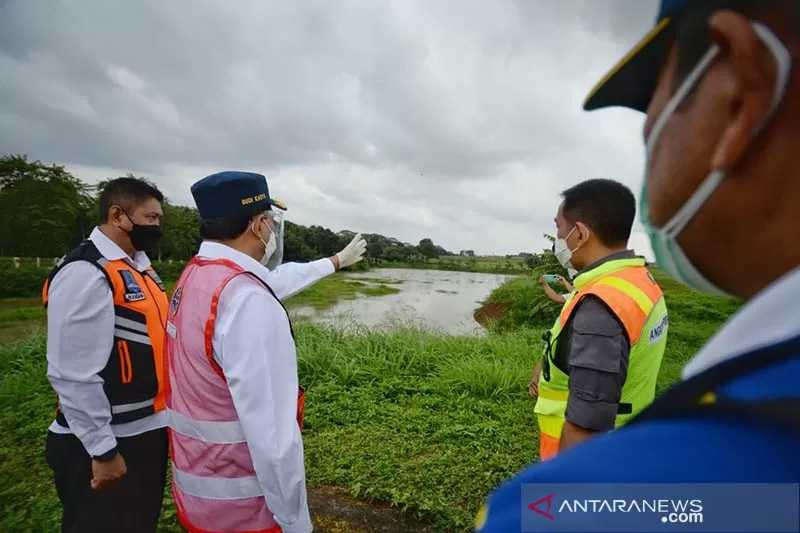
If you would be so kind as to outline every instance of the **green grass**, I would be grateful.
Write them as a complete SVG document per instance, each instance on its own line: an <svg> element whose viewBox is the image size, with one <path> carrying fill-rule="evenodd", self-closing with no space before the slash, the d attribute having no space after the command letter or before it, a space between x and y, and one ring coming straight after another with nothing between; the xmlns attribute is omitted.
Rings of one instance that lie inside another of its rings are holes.
<svg viewBox="0 0 800 533"><path fill-rule="evenodd" d="M516 313L484 337L451 336L409 329L377 332L362 330L343 332L307 323L296 324L300 377L307 390L305 444L308 484L345 486L357 497L390 502L432 524L437 531L468 531L475 513L489 490L537 458L538 441L532 401L526 394L531 367L540 354L540 335L555 317L555 312L535 308L544 296L531 278L514 278L494 293L490 299L504 299ZM0 509L0 531L51 531L56 529L60 510L43 457L44 431L52 419L55 401L45 377L44 337L40 332L20 342L0 347ZM735 301L698 294L656 273L666 293L671 316L668 346L658 384L659 392L679 378L681 367L739 304ZM339 277L323 281L303 295L308 305L327 302L318 292L335 291L339 297L352 297L373 286ZM162 531L178 531L170 498L165 499Z"/></svg>
<svg viewBox="0 0 800 533"><path fill-rule="evenodd" d="M286 304L290 307L309 306L319 309L324 309L333 305L340 300L350 300L362 296L379 296L393 294L400 292L399 288L386 284L391 283L384 280L378 284L374 284L371 279L363 279L355 280L346 278L341 274L335 274L321 280L314 285L287 300Z"/></svg>
<svg viewBox="0 0 800 533"><path fill-rule="evenodd" d="M0 432L0 479L4 480L0 486L0 506L3 510L0 520L0 531L55 531L60 515L50 471L44 460L45 431L54 416L55 398L46 379L46 366L44 354L45 340L41 330L25 340L6 346L0 346Z"/></svg>
<svg viewBox="0 0 800 533"><path fill-rule="evenodd" d="M45 311L39 299L0 299L0 345L6 344L24 339L40 328L45 324Z"/></svg>

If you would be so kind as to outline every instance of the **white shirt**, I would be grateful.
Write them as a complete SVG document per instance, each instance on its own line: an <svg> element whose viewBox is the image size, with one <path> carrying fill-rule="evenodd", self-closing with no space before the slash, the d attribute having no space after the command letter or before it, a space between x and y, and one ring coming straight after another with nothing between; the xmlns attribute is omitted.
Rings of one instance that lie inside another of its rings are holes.
<svg viewBox="0 0 800 533"><path fill-rule="evenodd" d="M784 276L762 291L728 321L725 325L683 369L683 378L687 379L725 361L755 350L779 343L794 337L800 336L800 322L795 314L789 310L795 309L800 291L800 267Z"/></svg>
<svg viewBox="0 0 800 533"><path fill-rule="evenodd" d="M114 330L114 309L112 292L104 275L97 267L85 261L76 261L63 267L49 285L47 317L47 376L59 399L61 410L69 425L68 429L54 421L48 429L54 433L67 434L74 433L91 456L101 455L117 446L116 438L137 435L167 426L167 415L163 411L133 422L111 425L111 408L99 374L105 367L112 351ZM280 298L285 298L333 271L332 263L326 259L314 263L282 265L269 275L270 283ZM123 260L140 273L150 267L150 260L144 252L137 252L132 259L98 228L94 228L89 238L108 261Z"/></svg>
<svg viewBox="0 0 800 533"><path fill-rule="evenodd" d="M255 471L269 507L276 521L286 533L302 533L313 531L307 503L302 437L296 419L298 385L297 358L286 312L264 287L254 284L244 277L234 279L221 293L212 342L215 358L223 369L248 445ZM305 264L287 264L270 271L248 255L221 244L207 241L202 243L198 256L211 259L224 258L232 261L268 284L280 299L285 298L334 271L333 263L328 258Z"/></svg>
<svg viewBox="0 0 800 533"><path fill-rule="evenodd" d="M47 316L47 343L48 379L59 398L60 408L70 427L66 428L54 421L49 428L51 432L65 434L74 433L90 455L95 456L105 453L117 445L116 438L132 436L167 426L166 413L160 412L132 422L111 426L111 411L109 402L103 388L104 381L99 375L108 362L112 350L114 334L114 308L112 291L103 273L95 266L86 261L76 261L63 267L49 285ZM108 261L123 260L140 273L150 267L150 260L144 252L137 252L132 259L98 228L94 228L89 238Z"/></svg>

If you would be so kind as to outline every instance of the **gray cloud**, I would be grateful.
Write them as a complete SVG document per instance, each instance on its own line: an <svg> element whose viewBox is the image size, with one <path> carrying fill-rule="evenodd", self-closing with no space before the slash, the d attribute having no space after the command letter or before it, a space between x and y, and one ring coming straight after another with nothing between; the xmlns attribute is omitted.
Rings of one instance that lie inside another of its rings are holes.
<svg viewBox="0 0 800 533"><path fill-rule="evenodd" d="M171 2L67 1L47 3L12 0L0 3L0 145L2 152L24 152L35 158L65 163L79 175L92 180L129 171L153 177L174 201L191 204L188 185L205 174L223 168L256 169L269 175L271 187L291 204L290 214L299 222L383 233L414 241L429 236L453 249L472 248L485 252L509 252L542 247L541 233L550 230L559 190L590 176L616 177L638 191L642 166L641 117L621 109L590 114L579 111L582 98L591 86L649 28L657 6L653 0L379 1L229 2L176 0Z"/></svg>

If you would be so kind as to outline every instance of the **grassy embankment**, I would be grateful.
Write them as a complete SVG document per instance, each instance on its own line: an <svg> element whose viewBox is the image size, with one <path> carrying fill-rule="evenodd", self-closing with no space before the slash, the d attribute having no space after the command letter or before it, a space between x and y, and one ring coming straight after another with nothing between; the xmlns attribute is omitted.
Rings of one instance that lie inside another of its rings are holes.
<svg viewBox="0 0 800 533"><path fill-rule="evenodd" d="M541 332L556 315L531 278L512 280L492 294L491 301L509 304L508 313L486 337L455 337L409 330L347 334L309 324L296 327L301 379L308 391L305 442L307 473L310 485L347 486L355 496L385 500L413 512L441 531L468 530L484 496L499 482L536 459L537 437L531 402L526 391L531 366L539 352ZM39 332L20 342L0 347L0 479L5 480L0 489L0 531L48 531L56 529L58 507L47 468L42 459L43 432L52 417L54 401L44 375L44 337ZM698 294L658 275L666 292L671 313L670 342L658 385L661 391L678 377L680 367L737 306L735 302ZM178 531L170 502L162 520L164 531ZM316 285L315 290L326 292L324 285Z"/></svg>

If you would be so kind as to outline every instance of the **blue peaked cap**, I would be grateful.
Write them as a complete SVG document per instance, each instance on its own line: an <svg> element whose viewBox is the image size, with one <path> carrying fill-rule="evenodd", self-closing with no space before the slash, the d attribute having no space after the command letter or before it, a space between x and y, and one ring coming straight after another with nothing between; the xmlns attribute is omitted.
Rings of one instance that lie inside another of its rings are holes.
<svg viewBox="0 0 800 533"><path fill-rule="evenodd" d="M210 175L192 185L191 190L201 219L223 218L243 214L250 214L271 209L274 206L284 210L287 208L281 202L270 197L267 181L264 175L250 172L234 171L226 171Z"/></svg>
<svg viewBox="0 0 800 533"><path fill-rule="evenodd" d="M613 106L621 106L644 112L646 111L656 87L658 76L669 48L671 31L675 18L680 15L692 0L662 0L654 27L628 52L590 92L584 103L584 110L591 110ZM693 0L699 2L704 0Z"/></svg>

